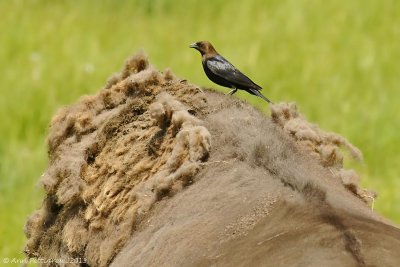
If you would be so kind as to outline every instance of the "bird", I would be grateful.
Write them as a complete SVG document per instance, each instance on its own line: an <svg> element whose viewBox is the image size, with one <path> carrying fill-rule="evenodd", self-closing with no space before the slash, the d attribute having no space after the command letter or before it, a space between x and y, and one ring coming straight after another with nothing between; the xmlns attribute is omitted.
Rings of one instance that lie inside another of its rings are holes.
<svg viewBox="0 0 400 267"><path fill-rule="evenodd" d="M208 78L215 83L222 86L227 87L233 89L227 94L232 95L237 92L238 89L243 90L253 95L255 95L261 98L267 102L273 104L270 100L263 95L262 95L260 91L263 88L255 83L234 66L226 59L217 52L210 42L206 41L199 41L189 45L189 47L198 50L201 54L202 58L202 62L203 68Z"/></svg>

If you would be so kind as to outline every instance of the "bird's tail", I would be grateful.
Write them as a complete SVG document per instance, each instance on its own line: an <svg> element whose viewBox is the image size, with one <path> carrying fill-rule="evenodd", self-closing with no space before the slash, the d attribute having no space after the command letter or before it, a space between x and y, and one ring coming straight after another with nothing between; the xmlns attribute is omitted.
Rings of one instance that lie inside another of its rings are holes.
<svg viewBox="0 0 400 267"><path fill-rule="evenodd" d="M274 103L267 98L261 94L262 93L257 90L258 89L251 88L248 89L255 95L261 98L267 102L272 104Z"/></svg>

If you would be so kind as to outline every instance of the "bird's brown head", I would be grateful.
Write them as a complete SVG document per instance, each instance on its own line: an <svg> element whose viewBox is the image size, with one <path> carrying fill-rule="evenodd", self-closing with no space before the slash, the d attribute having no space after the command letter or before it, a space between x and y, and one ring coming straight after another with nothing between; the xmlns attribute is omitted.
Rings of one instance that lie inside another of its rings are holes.
<svg viewBox="0 0 400 267"><path fill-rule="evenodd" d="M195 43L194 43L189 46L190 48L194 48L200 52L202 56L211 57L209 56L214 56L218 54L210 42L206 41L199 41Z"/></svg>

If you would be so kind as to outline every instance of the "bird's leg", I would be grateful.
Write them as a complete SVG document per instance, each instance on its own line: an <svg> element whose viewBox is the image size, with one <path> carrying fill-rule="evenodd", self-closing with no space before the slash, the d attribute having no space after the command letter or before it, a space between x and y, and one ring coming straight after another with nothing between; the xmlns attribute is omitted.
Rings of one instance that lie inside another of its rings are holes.
<svg viewBox="0 0 400 267"><path fill-rule="evenodd" d="M237 92L238 89L233 87L233 88L228 94L228 95L232 95Z"/></svg>

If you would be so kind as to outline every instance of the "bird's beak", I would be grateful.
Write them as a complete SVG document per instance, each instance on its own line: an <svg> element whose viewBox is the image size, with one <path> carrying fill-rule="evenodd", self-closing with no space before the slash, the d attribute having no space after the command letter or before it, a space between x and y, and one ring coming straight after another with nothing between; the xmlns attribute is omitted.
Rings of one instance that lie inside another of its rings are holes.
<svg viewBox="0 0 400 267"><path fill-rule="evenodd" d="M192 45L191 43L189 47L192 48L198 49L199 48L197 44L196 43L192 43Z"/></svg>

